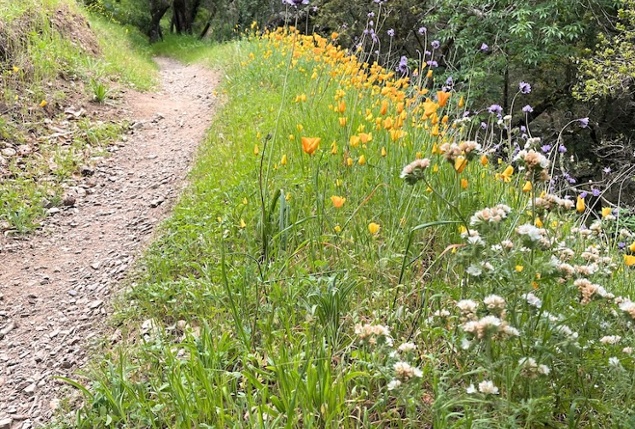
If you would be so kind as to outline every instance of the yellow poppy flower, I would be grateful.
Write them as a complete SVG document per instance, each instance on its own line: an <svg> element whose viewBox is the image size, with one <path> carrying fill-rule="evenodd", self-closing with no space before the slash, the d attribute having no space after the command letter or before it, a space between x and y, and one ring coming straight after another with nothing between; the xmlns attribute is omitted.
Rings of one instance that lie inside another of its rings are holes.
<svg viewBox="0 0 635 429"><path fill-rule="evenodd" d="M634 265L635 265L635 256L631 255L624 255L624 261L627 266L630 267Z"/></svg>
<svg viewBox="0 0 635 429"><path fill-rule="evenodd" d="M387 155L387 152L384 146L383 148L382 146L381 151L381 156L384 157Z"/></svg>
<svg viewBox="0 0 635 429"><path fill-rule="evenodd" d="M386 114L388 110L388 106L389 106L388 100L383 100L381 104L380 111L381 112L379 112L382 116Z"/></svg>
<svg viewBox="0 0 635 429"><path fill-rule="evenodd" d="M366 163L366 159L364 155L362 154L358 160L358 164L361 165L365 165Z"/></svg>
<svg viewBox="0 0 635 429"><path fill-rule="evenodd" d="M482 166L487 166L489 164L489 160L487 156L486 155L482 155L480 158L480 162Z"/></svg>
<svg viewBox="0 0 635 429"><path fill-rule="evenodd" d="M468 180L464 178L462 179L461 180L461 188L463 189L467 189L468 187Z"/></svg>
<svg viewBox="0 0 635 429"><path fill-rule="evenodd" d="M46 100L42 100L39 105L42 108L46 107L48 104L48 102Z"/></svg>
<svg viewBox="0 0 635 429"><path fill-rule="evenodd" d="M603 207L601 211L602 217L605 218L610 215L611 215L612 211L613 210L609 207Z"/></svg>
<svg viewBox="0 0 635 429"><path fill-rule="evenodd" d="M347 118L345 117L339 117L339 124L341 127L345 127L347 124Z"/></svg>
<svg viewBox="0 0 635 429"><path fill-rule="evenodd" d="M635 241L628 246L630 247L628 247L631 252L635 253Z"/></svg>
<svg viewBox="0 0 635 429"><path fill-rule="evenodd" d="M253 151L254 155L258 155L259 153L259 148L257 144L254 147Z"/></svg>
<svg viewBox="0 0 635 429"><path fill-rule="evenodd" d="M467 165L467 160L466 158L462 156L458 156L457 158L456 156L454 163L454 167L457 173L462 173L465 168Z"/></svg>
<svg viewBox="0 0 635 429"><path fill-rule="evenodd" d="M437 98L439 107L444 107L447 103L452 93L443 91L437 91Z"/></svg>
<svg viewBox="0 0 635 429"><path fill-rule="evenodd" d="M524 269L525 268L521 265L516 265L515 267L515 271L518 272L522 272Z"/></svg>
<svg viewBox="0 0 635 429"><path fill-rule="evenodd" d="M287 164L287 158L286 154L284 154L281 159L280 164L283 165L283 166Z"/></svg>
<svg viewBox="0 0 635 429"><path fill-rule="evenodd" d="M302 147L303 151L308 154L311 155L318 149L321 138L315 137L302 137L301 139Z"/></svg>
<svg viewBox="0 0 635 429"><path fill-rule="evenodd" d="M332 196L331 195L331 199L332 203L335 208L341 208L344 204L346 200L346 198L339 196L334 196L336 195Z"/></svg>
<svg viewBox="0 0 635 429"><path fill-rule="evenodd" d="M364 144L365 144L371 141L372 141L372 133L359 133L359 139L363 145Z"/></svg>
<svg viewBox="0 0 635 429"><path fill-rule="evenodd" d="M369 232L373 235L377 235L379 232L381 228L381 227L378 223L372 222L370 224L369 222L368 228Z"/></svg>
<svg viewBox="0 0 635 429"><path fill-rule="evenodd" d="M576 204L576 211L580 213L584 212L586 207L584 198L580 197L577 197Z"/></svg>
<svg viewBox="0 0 635 429"><path fill-rule="evenodd" d="M531 181L526 181L521 191L526 193L531 191L532 189L532 185Z"/></svg>

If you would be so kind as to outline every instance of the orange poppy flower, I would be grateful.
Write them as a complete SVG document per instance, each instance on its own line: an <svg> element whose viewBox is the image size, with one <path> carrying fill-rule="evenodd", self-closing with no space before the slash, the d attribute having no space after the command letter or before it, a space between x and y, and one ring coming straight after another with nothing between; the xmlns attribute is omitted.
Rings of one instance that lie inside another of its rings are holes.
<svg viewBox="0 0 635 429"><path fill-rule="evenodd" d="M302 147L303 151L308 154L311 155L318 149L321 139L317 137L302 137L301 139Z"/></svg>

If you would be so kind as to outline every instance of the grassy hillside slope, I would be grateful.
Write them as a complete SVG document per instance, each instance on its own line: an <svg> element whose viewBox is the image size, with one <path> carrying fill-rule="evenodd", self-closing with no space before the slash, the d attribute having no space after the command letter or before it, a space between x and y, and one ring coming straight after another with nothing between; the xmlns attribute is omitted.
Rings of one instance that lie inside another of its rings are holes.
<svg viewBox="0 0 635 429"><path fill-rule="evenodd" d="M90 162L91 157L105 154L105 148L125 130L127 124L109 114L122 86L147 89L153 86L156 72L143 37L131 29L124 29L100 19L89 17L73 0L0 0L0 232L21 233L36 228L48 209L62 204L65 189L73 184L73 176L78 174L81 166Z"/></svg>

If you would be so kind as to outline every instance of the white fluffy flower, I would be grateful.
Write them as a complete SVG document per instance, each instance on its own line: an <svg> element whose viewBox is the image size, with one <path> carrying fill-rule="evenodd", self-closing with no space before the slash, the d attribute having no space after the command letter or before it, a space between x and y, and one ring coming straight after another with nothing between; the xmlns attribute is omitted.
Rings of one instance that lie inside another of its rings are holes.
<svg viewBox="0 0 635 429"><path fill-rule="evenodd" d="M497 395L499 393L499 389L498 388L493 382L488 380L485 380L478 384L478 389L481 393Z"/></svg>

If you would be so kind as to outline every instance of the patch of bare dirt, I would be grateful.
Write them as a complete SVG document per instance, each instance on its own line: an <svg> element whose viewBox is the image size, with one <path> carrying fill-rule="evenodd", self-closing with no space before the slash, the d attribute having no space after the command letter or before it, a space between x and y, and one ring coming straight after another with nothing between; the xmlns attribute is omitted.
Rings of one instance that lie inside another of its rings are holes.
<svg viewBox="0 0 635 429"><path fill-rule="evenodd" d="M213 92L219 77L200 66L185 66L169 59L157 59L161 67L162 89L155 93L127 92L120 108L122 117L129 117L132 124L130 132L119 144L112 146L113 154L83 168L84 179L69 191L69 206L53 210L41 231L24 239L10 236L0 237L0 429L39 427L50 419L61 398L64 385L54 376L71 376L86 363L91 344L105 337L111 297L118 292L118 284L150 241L156 225L168 215L183 186L196 148L203 139L218 101Z"/></svg>

